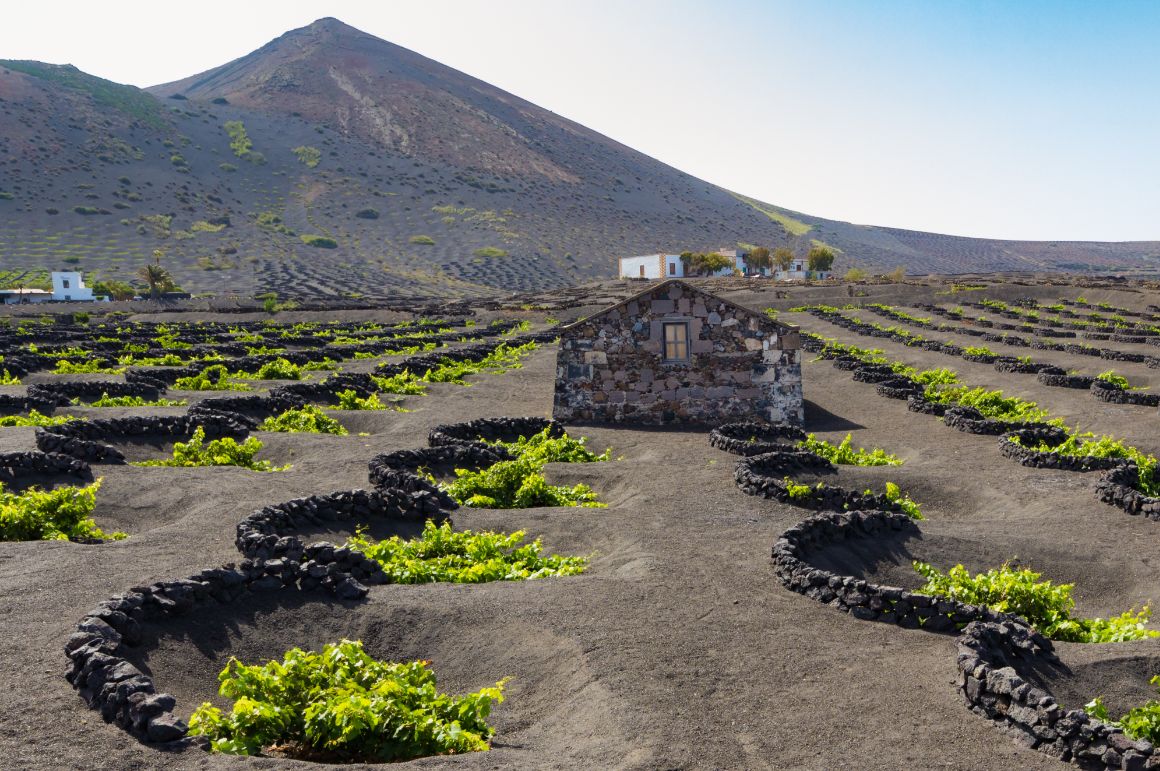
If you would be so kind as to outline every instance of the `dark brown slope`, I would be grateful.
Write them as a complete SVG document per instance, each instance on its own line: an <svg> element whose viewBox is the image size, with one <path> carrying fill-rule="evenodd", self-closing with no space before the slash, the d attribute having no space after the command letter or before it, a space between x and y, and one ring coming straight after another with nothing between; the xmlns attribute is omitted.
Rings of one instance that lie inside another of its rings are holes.
<svg viewBox="0 0 1160 771"><path fill-rule="evenodd" d="M989 241L835 222L755 202L702 181L481 81L328 18L294 31L227 65L147 92L95 78L72 68L29 62L0 62L0 284L13 278L3 270L42 271L75 265L93 278L127 279L157 248L182 284L189 290L250 294L469 295L564 286L612 275L616 255L721 247L737 243L792 244L804 252L815 239L840 249L838 270L854 265L882 271L904 264L912 273L1079 269L1110 270L1155 267L1160 244L1054 244ZM225 127L230 121L242 123L257 155L237 156ZM319 236L332 248L313 248L302 239Z"/></svg>
<svg viewBox="0 0 1160 771"><path fill-rule="evenodd" d="M289 32L244 57L199 75L149 89L163 98L176 94L199 100L226 99L238 106L278 113L297 113L310 121L331 126L347 134L398 153L499 174L512 173L541 177L552 182L577 182L578 177L549 158L538 146L548 134L564 132L588 142L611 144L606 138L476 79L403 48L329 18Z"/></svg>

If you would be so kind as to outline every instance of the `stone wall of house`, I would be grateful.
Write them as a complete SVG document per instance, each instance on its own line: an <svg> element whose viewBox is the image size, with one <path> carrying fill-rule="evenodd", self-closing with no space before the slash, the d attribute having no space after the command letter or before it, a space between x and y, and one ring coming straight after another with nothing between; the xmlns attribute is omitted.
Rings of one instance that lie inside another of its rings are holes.
<svg viewBox="0 0 1160 771"><path fill-rule="evenodd" d="M566 328L561 333L553 417L562 422L691 423L713 425L750 418L799 425L804 422L799 333L796 328L773 321L677 282L659 285L651 292ZM663 322L688 322L690 345L688 362L663 361Z"/></svg>

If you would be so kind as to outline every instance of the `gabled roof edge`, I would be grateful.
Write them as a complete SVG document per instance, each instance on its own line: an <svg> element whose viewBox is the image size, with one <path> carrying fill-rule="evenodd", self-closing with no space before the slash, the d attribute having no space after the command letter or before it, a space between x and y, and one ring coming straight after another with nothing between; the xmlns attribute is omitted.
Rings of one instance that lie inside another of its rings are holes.
<svg viewBox="0 0 1160 771"><path fill-rule="evenodd" d="M695 286L680 278L669 278L658 284L646 288L621 301L599 311L560 328L560 332L565 332L613 311L656 291L673 284L679 284L682 288L723 303L735 309L755 317L764 322L788 331L800 331L800 327L770 317L764 313L739 304Z"/></svg>

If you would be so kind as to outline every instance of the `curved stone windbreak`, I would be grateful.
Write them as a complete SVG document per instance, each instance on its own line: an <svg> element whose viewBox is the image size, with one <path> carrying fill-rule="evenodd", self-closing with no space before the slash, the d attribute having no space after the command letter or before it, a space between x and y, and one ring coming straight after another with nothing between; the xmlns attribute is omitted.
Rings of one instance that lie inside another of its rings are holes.
<svg viewBox="0 0 1160 771"><path fill-rule="evenodd" d="M319 401L336 402L340 392L353 390L359 398L366 398L378 390L377 385L368 373L337 373L319 382L301 382L284 384L270 390L270 396L281 397L314 402Z"/></svg>
<svg viewBox="0 0 1160 771"><path fill-rule="evenodd" d="M1108 403L1135 405L1153 407L1160 406L1160 395L1125 389L1118 385L1104 380L1095 379L1091 385L1091 393L1097 400Z"/></svg>
<svg viewBox="0 0 1160 771"><path fill-rule="evenodd" d="M770 424L753 421L740 421L719 426L710 432L709 442L712 447L737 455L754 456L776 451L794 451L794 447L778 440L786 440L792 442L801 441L806 438L806 434L801 428L787 424Z"/></svg>
<svg viewBox="0 0 1160 771"><path fill-rule="evenodd" d="M1075 374L1069 374L1063 369L1056 367L1046 367L1037 374L1037 379L1041 384L1052 387L1058 387L1078 389L1089 389L1096 378L1092 376Z"/></svg>
<svg viewBox="0 0 1160 771"><path fill-rule="evenodd" d="M291 409L300 409L306 405L305 400L287 393L279 393L266 396L254 395L214 397L202 400L190 406L188 414L192 415L209 413L226 413L246 419L257 418L262 419L280 414Z"/></svg>
<svg viewBox="0 0 1160 771"><path fill-rule="evenodd" d="M11 376L21 378L31 373L52 368L55 364L39 356L21 353L14 351L1 353L4 357L3 362L0 362L0 372L8 371Z"/></svg>
<svg viewBox="0 0 1160 771"><path fill-rule="evenodd" d="M1045 425L1041 423L1013 422L1005 422L987 418L977 408L964 406L947 407L944 413L943 418L946 425L968 433L997 436L1010 431L1038 427Z"/></svg>
<svg viewBox="0 0 1160 771"><path fill-rule="evenodd" d="M429 519L440 523L449 519L440 497L426 490L410 492L399 489L379 489L374 491L358 490L337 492L326 495L314 495L264 507L250 514L237 525L235 543L239 551L246 557L263 560L280 559L300 562L307 575L299 582L302 589L310 589L322 584L306 580L345 572L366 583L381 583L382 571L375 562L347 549L337 549L330 544L305 545L295 532L308 528L349 521L366 522L373 518L422 523ZM313 565L323 565L331 572L315 576L312 572ZM330 564L340 565L331 570Z"/></svg>
<svg viewBox="0 0 1160 771"><path fill-rule="evenodd" d="M899 375L890 368L882 365L871 365L869 366L864 366L854 370L852 377L854 381L872 384L877 384L897 379Z"/></svg>
<svg viewBox="0 0 1160 771"><path fill-rule="evenodd" d="M907 403L909 411L941 417L946 413L948 406L945 404L928 400L923 395L912 395L907 398Z"/></svg>
<svg viewBox="0 0 1160 771"><path fill-rule="evenodd" d="M1079 472L1110 469L1124 464L1125 460L1118 458L1063 455L1050 450L1043 451L1032 448L1042 445L1055 448L1068 438L1068 432L1060 427L1044 425L1026 427L1006 432L1000 436L1000 451L1004 456L1018 461L1021 465L1034 468L1041 468Z"/></svg>
<svg viewBox="0 0 1160 771"><path fill-rule="evenodd" d="M1081 709L1064 710L1050 693L1027 682L1018 672L1049 670L1061 666L1050 641L1022 623L977 621L968 625L956 642L959 691L972 711L1000 724L1020 743L1066 762L1072 762L1084 768L1124 771L1140 771L1157 768L1157 748L1147 741L1130 739L1120 729L1090 717Z"/></svg>
<svg viewBox="0 0 1160 771"><path fill-rule="evenodd" d="M769 455L783 455L779 458L768 458L760 456L739 462L735 468L734 477L738 487L746 494L775 500L781 503L809 509L837 511L856 510L877 510L891 512L900 512L902 507L882 494L851 491L836 485L810 486L805 494L791 495L787 481L789 473L803 469L789 454L770 453Z"/></svg>
<svg viewBox="0 0 1160 771"><path fill-rule="evenodd" d="M1142 516L1156 522L1160 522L1160 497L1149 496L1139 490L1139 468L1133 463L1126 463L1115 468L1101 477L1096 486L1096 496L1103 502L1120 508L1129 514Z"/></svg>
<svg viewBox="0 0 1160 771"><path fill-rule="evenodd" d="M38 448L43 451L64 453L85 461L121 464L125 462L124 454L105 442L145 437L167 437L177 440L191 437L198 427L203 428L207 438L242 437L248 434L250 428L234 416L222 413L206 412L173 416L137 416L87 421L74 421L35 429Z"/></svg>
<svg viewBox="0 0 1160 771"><path fill-rule="evenodd" d="M60 403L56 398L41 398L29 395L0 394L0 416L23 414L35 409L43 414L51 414Z"/></svg>
<svg viewBox="0 0 1160 771"><path fill-rule="evenodd" d="M460 423L438 425L428 434L428 442L431 447L480 441L489 442L514 442L522 437L531 437L547 429L551 438L558 438L564 436L566 432L563 426L552 419L536 417L496 417L478 419Z"/></svg>
<svg viewBox="0 0 1160 771"><path fill-rule="evenodd" d="M473 470L478 470L512 458L511 454L503 447L477 442L465 442L434 447L400 450L376 456L369 463L372 482L376 482L379 469L388 470L415 471L422 469L440 469L463 468Z"/></svg>
<svg viewBox="0 0 1160 771"><path fill-rule="evenodd" d="M142 382L99 381L69 381L43 384L32 384L27 387L29 397L55 402L57 406L68 406L73 398L88 400L98 399L105 395L112 397L123 397L128 396L139 397L150 400L157 400L165 391L166 387Z"/></svg>
<svg viewBox="0 0 1160 771"><path fill-rule="evenodd" d="M1106 360L1138 363L1146 362L1147 355L1143 354L1120 351L1112 349L1099 349L1099 357Z"/></svg>
<svg viewBox="0 0 1160 771"><path fill-rule="evenodd" d="M876 393L885 398L908 400L912 397L922 397L926 389L919 383L909 378L898 377L893 379L880 382L876 385Z"/></svg>
<svg viewBox="0 0 1160 771"><path fill-rule="evenodd" d="M152 677L143 673L128 660L129 649L142 644L144 628L149 622L184 616L207 605L228 604L252 593L294 588L311 574L297 562L277 559L263 561L246 559L237 568L231 565L203 570L187 578L136 587L102 602L82 619L63 647L70 662L64 676L89 706L99 712L104 720L114 724L145 742L173 747L194 746L209 747L200 737L187 737L188 725L175 713L176 701L170 694L159 693ZM334 595L346 599L356 599L366 594L366 587L339 569L318 580L318 586L330 578Z"/></svg>
<svg viewBox="0 0 1160 771"><path fill-rule="evenodd" d="M972 621L1004 621L1016 618L986 608L913 592L897 587L881 586L853 577L818 568L808 562L810 556L830 544L860 538L871 538L890 532L919 532L915 521L903 513L880 511L850 511L817 514L784 531L773 547L772 555L779 580L787 588L849 613L859 619L895 624L905 628L921 628L927 631L951 633Z"/></svg>
<svg viewBox="0 0 1160 771"><path fill-rule="evenodd" d="M788 447L784 449L747 457L737 463L734 470L735 484L746 494L808 509L841 511L862 509L892 512L902 511L901 505L882 494L852 491L836 485L805 485L808 489L795 495L790 492L790 475L804 473L820 474L835 473L836 467L827 460L811 452Z"/></svg>
<svg viewBox="0 0 1160 771"><path fill-rule="evenodd" d="M72 476L81 479L91 479L92 475L89 463L66 454L36 451L0 452L0 480L6 477L11 479L26 476L53 475L58 474Z"/></svg>
<svg viewBox="0 0 1160 771"><path fill-rule="evenodd" d="M995 362L994 367L996 371L1001 372L1021 374L1036 374L1052 366L1044 363L1021 361L1017 359L1005 358L1001 358Z"/></svg>

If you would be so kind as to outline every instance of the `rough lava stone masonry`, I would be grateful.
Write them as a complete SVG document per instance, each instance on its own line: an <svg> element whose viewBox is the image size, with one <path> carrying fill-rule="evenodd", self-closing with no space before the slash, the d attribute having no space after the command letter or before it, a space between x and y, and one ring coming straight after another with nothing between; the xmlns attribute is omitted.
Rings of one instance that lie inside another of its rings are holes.
<svg viewBox="0 0 1160 771"><path fill-rule="evenodd" d="M560 422L601 422L663 424L677 423L713 425L747 419L801 425L804 421L799 330L674 279L652 287L616 305L561 330L553 417Z"/></svg>

